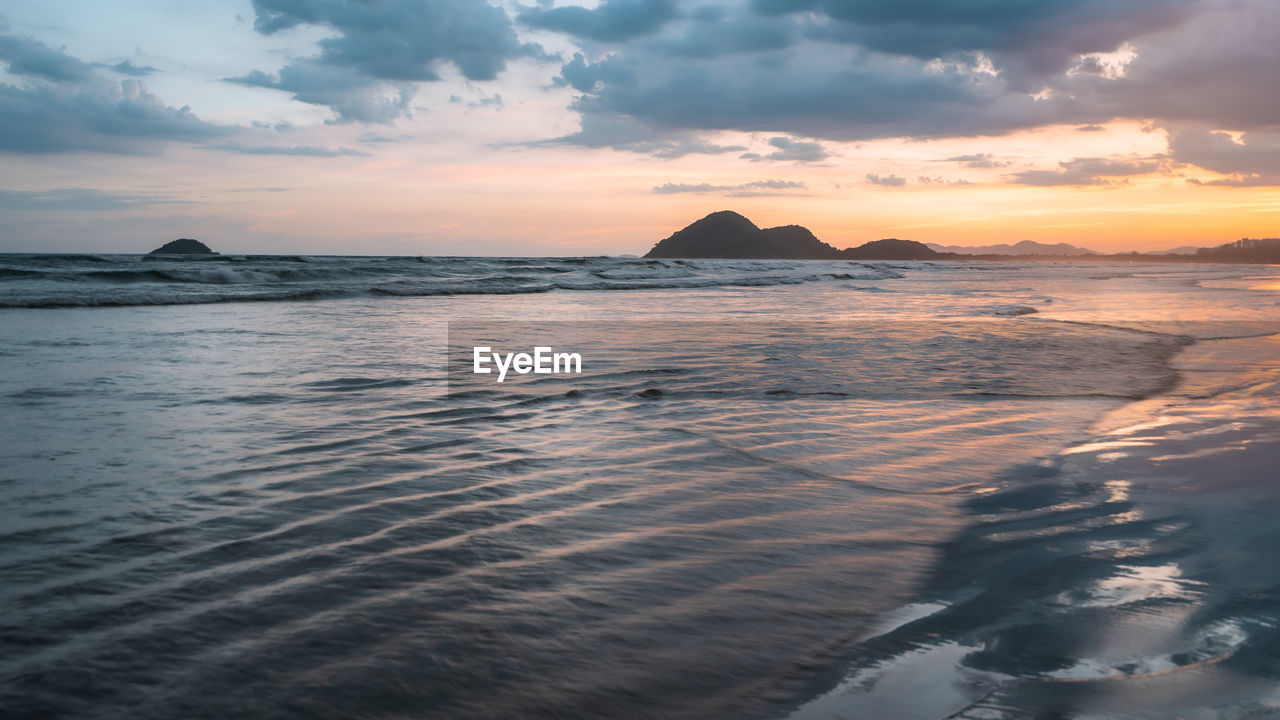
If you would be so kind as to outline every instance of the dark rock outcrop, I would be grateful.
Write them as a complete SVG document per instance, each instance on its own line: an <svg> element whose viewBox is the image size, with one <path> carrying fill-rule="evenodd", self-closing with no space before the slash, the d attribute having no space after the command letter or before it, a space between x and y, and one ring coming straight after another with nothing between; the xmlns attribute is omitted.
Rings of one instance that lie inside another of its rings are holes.
<svg viewBox="0 0 1280 720"><path fill-rule="evenodd" d="M832 246L822 242L807 228L797 225L787 225L760 230L761 234L774 253L768 257L785 258L820 258L835 257L839 252Z"/></svg>
<svg viewBox="0 0 1280 720"><path fill-rule="evenodd" d="M938 259L942 256L923 244L914 241L891 239L874 241L855 248L840 250L821 241L808 229L798 225L791 225L761 229L745 217L733 211L719 211L706 216L656 244L645 258L809 259L866 259L897 260Z"/></svg>
<svg viewBox="0 0 1280 720"><path fill-rule="evenodd" d="M196 254L205 255L214 255L218 254L201 242L197 240L189 238L182 238L167 243L159 248L147 253L151 255L164 254L173 254L192 255Z"/></svg>
<svg viewBox="0 0 1280 720"><path fill-rule="evenodd" d="M650 258L705 258L796 259L835 258L837 250L819 240L807 229L794 225L761 229L744 216L732 211L721 211L710 214L659 242L645 257Z"/></svg>
<svg viewBox="0 0 1280 720"><path fill-rule="evenodd" d="M892 238L868 242L860 246L840 251L839 257L847 259L870 260L929 260L938 259L945 257L922 243L915 241Z"/></svg>

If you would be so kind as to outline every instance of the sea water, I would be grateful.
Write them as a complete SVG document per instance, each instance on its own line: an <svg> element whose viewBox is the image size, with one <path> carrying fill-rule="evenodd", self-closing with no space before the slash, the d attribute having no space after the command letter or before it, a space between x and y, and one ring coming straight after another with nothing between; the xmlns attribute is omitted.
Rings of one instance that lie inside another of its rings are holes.
<svg viewBox="0 0 1280 720"><path fill-rule="evenodd" d="M0 705L10 717L893 717L1162 716L1275 710L1280 574L1271 562L1280 540L1269 521L1280 429L1273 393L1278 300L1266 267L1065 263L888 263L537 258L427 258L51 256L0 256ZM468 372L476 337L582 352L582 374L494 381Z"/></svg>

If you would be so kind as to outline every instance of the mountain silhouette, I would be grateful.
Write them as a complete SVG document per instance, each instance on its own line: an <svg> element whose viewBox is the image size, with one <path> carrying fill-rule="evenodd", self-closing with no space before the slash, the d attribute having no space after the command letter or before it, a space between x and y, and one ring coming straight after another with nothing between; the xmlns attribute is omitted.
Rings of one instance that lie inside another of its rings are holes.
<svg viewBox="0 0 1280 720"><path fill-rule="evenodd" d="M821 241L806 227L791 225L762 229L741 214L731 211L720 211L707 215L659 242L643 257L650 258L792 259L887 259L894 260L933 259L940 256L924 244L907 240L889 239L870 242L856 248L840 250Z"/></svg>
<svg viewBox="0 0 1280 720"><path fill-rule="evenodd" d="M839 251L839 257L847 259L874 260L920 260L939 259L942 255L922 243L915 241L892 238L872 241L857 247Z"/></svg>
<svg viewBox="0 0 1280 720"><path fill-rule="evenodd" d="M818 240L808 229L795 225L761 229L741 214L731 211L720 211L708 215L659 242L645 257L650 258L722 258L787 259L836 258L837 249Z"/></svg>
<svg viewBox="0 0 1280 720"><path fill-rule="evenodd" d="M1046 244L1028 240L1024 240L1014 244L1000 244L977 246L957 246L928 243L929 248L941 253L953 253L963 255L1005 255L1016 256L1023 255L1076 256L1092 254L1096 254L1094 251L1065 243Z"/></svg>

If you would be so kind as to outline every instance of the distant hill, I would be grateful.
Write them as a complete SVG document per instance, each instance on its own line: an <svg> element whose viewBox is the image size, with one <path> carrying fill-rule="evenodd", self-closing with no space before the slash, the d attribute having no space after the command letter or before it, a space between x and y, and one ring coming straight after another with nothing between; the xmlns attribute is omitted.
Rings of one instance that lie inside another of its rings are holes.
<svg viewBox="0 0 1280 720"><path fill-rule="evenodd" d="M659 242L645 257L650 258L739 258L762 259L816 259L836 257L837 249L820 241L808 229L795 225L782 226L762 230L747 218L733 211L720 211L708 215Z"/></svg>
<svg viewBox="0 0 1280 720"><path fill-rule="evenodd" d="M170 242L150 252L151 255L164 254L218 254L211 250L208 246L197 240L189 238L182 238Z"/></svg>
<svg viewBox="0 0 1280 720"><path fill-rule="evenodd" d="M651 258L792 259L909 260L989 261L1042 259L1055 262L1072 262L1251 263L1280 264L1280 238L1244 239L1212 248L1185 247L1162 253L1132 253L1102 254L1065 243L1047 244L1025 241L1014 244L972 247L935 245L900 239L883 239L840 250L823 242L803 226L791 225L762 229L742 215L732 211L720 211L708 215L658 242L644 257Z"/></svg>
<svg viewBox="0 0 1280 720"><path fill-rule="evenodd" d="M849 259L904 260L918 260L941 259L941 255L927 245L916 241L896 239L883 239L866 243L860 246L839 251L839 257Z"/></svg>
<svg viewBox="0 0 1280 720"><path fill-rule="evenodd" d="M1098 254L1094 251L1065 243L1048 244L1025 240L1014 244L999 244L979 246L952 246L933 243L927 243L928 247L939 253L951 253L963 255L995 255L1012 256L1033 255L1074 256Z"/></svg>
<svg viewBox="0 0 1280 720"><path fill-rule="evenodd" d="M1161 251L1149 251L1143 254L1156 255L1193 255L1203 248L1196 246L1182 246Z"/></svg>
<svg viewBox="0 0 1280 720"><path fill-rule="evenodd" d="M725 258L748 259L879 259L900 260L937 258L938 254L921 243L907 240L890 239L874 241L855 248L840 250L821 241L808 229L798 225L791 225L761 229L744 216L732 211L721 211L710 214L657 243L644 257L649 258Z"/></svg>

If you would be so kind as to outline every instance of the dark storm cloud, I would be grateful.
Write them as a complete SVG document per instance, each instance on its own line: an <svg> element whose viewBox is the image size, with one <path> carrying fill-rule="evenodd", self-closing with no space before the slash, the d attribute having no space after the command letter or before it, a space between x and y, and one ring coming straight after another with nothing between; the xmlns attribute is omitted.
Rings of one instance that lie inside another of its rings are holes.
<svg viewBox="0 0 1280 720"><path fill-rule="evenodd" d="M1016 184L1047 187L1052 186L1077 186L1114 185L1118 183L1114 178L1148 174L1161 170L1163 166L1160 162L1152 160L1140 160L1128 161L1099 158L1077 158L1067 161L1061 162L1058 170L1033 170L1016 173L1009 176L1009 181Z"/></svg>
<svg viewBox="0 0 1280 720"><path fill-rule="evenodd" d="M268 35L301 25L328 27L339 36L322 40L318 57L293 60L273 76L259 70L227 81L290 92L300 102L328 106L338 115L338 122L389 122L408 113L415 82L440 80L439 69L442 64L452 64L467 80L492 80L514 58L544 56L540 47L520 42L505 10L478 0L381 0L377 2L353 2L349 0L254 0L256 31Z"/></svg>
<svg viewBox="0 0 1280 720"><path fill-rule="evenodd" d="M538 6L524 10L517 16L520 22L531 27L559 32L590 40L603 42L622 41L653 33L678 16L679 12L675 0L605 0L593 10L575 6L543 8Z"/></svg>

